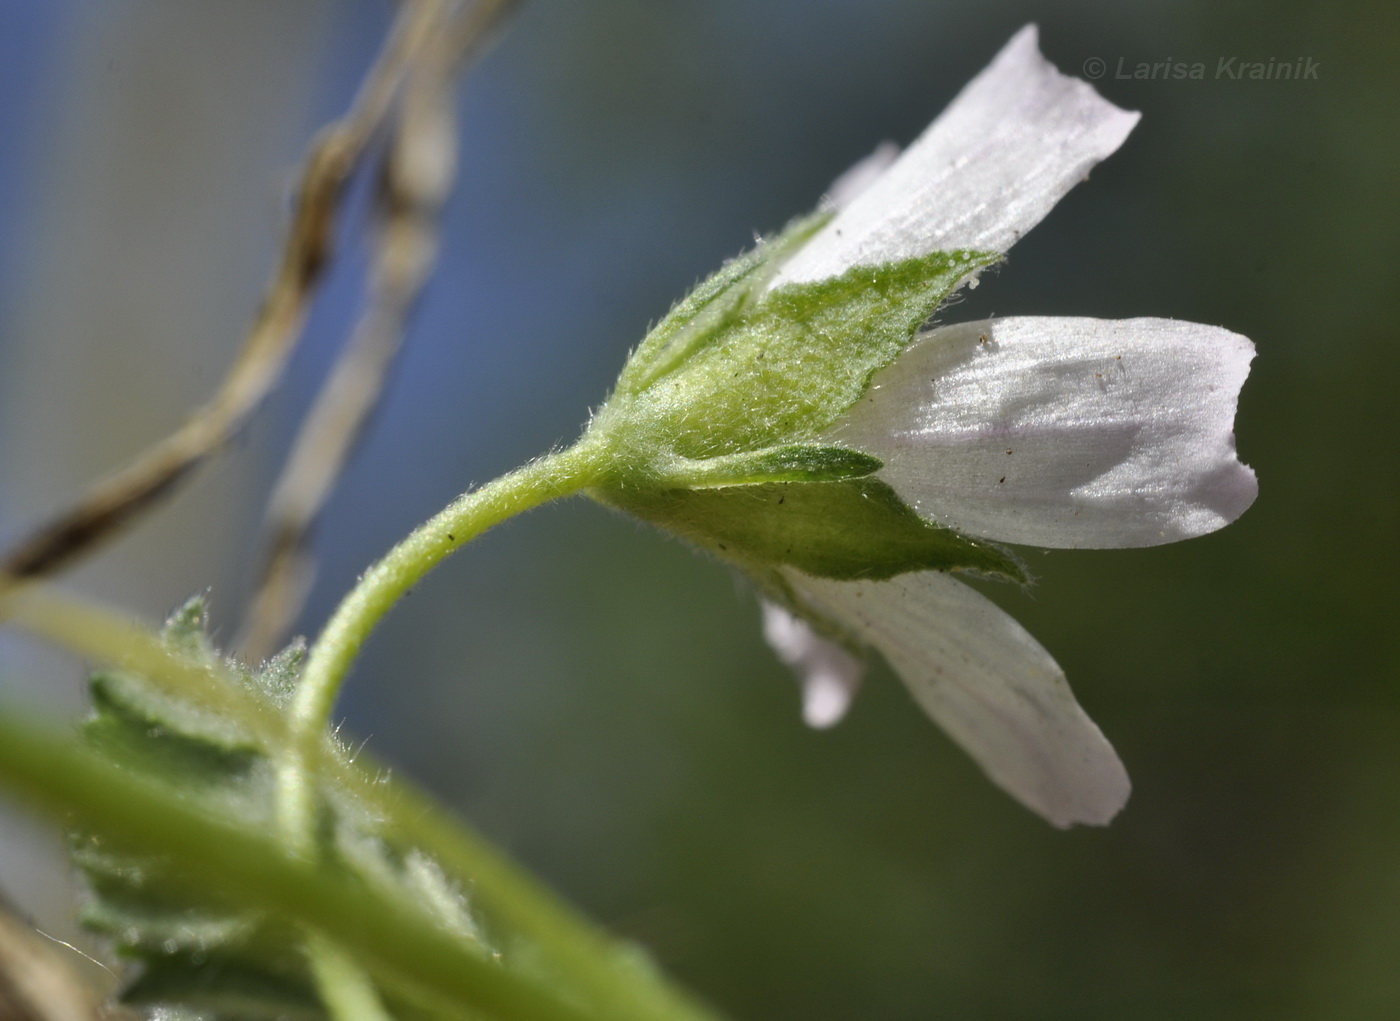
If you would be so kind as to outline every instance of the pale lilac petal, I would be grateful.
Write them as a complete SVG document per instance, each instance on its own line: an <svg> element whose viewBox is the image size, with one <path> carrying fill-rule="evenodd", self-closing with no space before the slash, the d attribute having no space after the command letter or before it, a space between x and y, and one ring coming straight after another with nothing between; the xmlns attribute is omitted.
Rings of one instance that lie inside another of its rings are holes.
<svg viewBox="0 0 1400 1021"><path fill-rule="evenodd" d="M848 709L864 673L864 663L841 645L818 634L808 622L768 600L762 600L764 636L779 658L797 673L802 692L804 722L813 728L824 729L840 721Z"/></svg>
<svg viewBox="0 0 1400 1021"><path fill-rule="evenodd" d="M857 582L818 579L788 570L785 575L798 596L815 611L844 626L881 653L927 713L1007 792L1056 826L1107 824L1127 801L1131 783L1112 746L1076 702L1062 672L1046 651L1013 619L975 591L945 573L925 572L901 575L887 581Z"/></svg>
<svg viewBox="0 0 1400 1021"><path fill-rule="evenodd" d="M1237 399L1255 350L1247 338L1220 328L1164 319L1107 320L1030 317L1000 319L937 328L920 335L895 362L876 373L866 394L830 431L827 438L873 454L886 462L880 475L923 515L973 536L1048 547L1106 548L1148 546L1197 536L1221 528L1242 514L1258 494L1254 472L1237 459L1233 431Z"/></svg>
<svg viewBox="0 0 1400 1021"><path fill-rule="evenodd" d="M1104 101L1087 83L1061 74L1039 54L1035 26L1024 27L889 169L859 195L781 269L770 286L823 280L859 265L872 265L958 248L1005 252L1099 162L1118 148L1140 117Z"/></svg>

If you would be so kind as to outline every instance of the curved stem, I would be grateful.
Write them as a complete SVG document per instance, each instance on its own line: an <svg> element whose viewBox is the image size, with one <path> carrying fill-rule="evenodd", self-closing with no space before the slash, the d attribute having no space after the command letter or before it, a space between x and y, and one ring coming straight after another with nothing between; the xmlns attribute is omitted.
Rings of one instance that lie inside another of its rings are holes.
<svg viewBox="0 0 1400 1021"><path fill-rule="evenodd" d="M606 1017L629 1021L716 1021L716 1016L640 960L634 947L614 941L463 823L452 817L399 773L386 783L387 770L362 752L352 764L323 741L305 759L307 771L379 814L387 828L421 850L456 880L470 886L476 904L507 931L516 932L532 946L556 987L574 989ZM140 674L168 696L201 704L247 731L263 754L281 764L296 754L285 718L218 665L197 665L171 652L160 640L122 615L30 583L23 594L0 595L0 623L11 623L38 637L95 661ZM302 911L288 906L321 882L335 877L314 868L314 855L290 854L287 830L266 834L264 848L274 848L277 862L264 863L250 846L228 840L222 830L189 861L213 883L226 881L224 859L232 854L241 869L260 884L250 897L298 917L309 931L334 933L338 943L359 961L370 961L380 951L361 937L383 935L383 922L370 922L384 905L343 888L328 893L331 915L307 902ZM16 743L11 731L41 737L39 724L0 713L0 781L41 790L54 810L76 811L86 819L94 800L101 811L91 820L95 828L109 826L105 812L132 824L138 819L123 793L86 774L64 787L66 774L45 760L24 773L25 745ZM158 848L176 832L169 817L157 816L148 821ZM290 894L267 876L294 868ZM336 898L352 898L359 923L335 911L351 909ZM461 976L463 964L445 964L448 976ZM409 956L414 964L427 964L421 947ZM139 841L154 840L144 831L132 835ZM401 934L385 938L401 943L409 937ZM465 978L476 984L481 978L472 971ZM441 995L447 987L429 982Z"/></svg>
<svg viewBox="0 0 1400 1021"><path fill-rule="evenodd" d="M584 443L544 456L461 497L418 528L375 564L342 601L310 652L292 707L292 728L302 733L315 732L326 724L347 671L371 631L394 604L446 556L496 524L543 503L574 494L592 484L601 473L597 451Z"/></svg>
<svg viewBox="0 0 1400 1021"><path fill-rule="evenodd" d="M279 771L279 812L284 836L292 852L314 857L316 799L305 765L315 743L320 740L347 672L370 633L392 606L445 557L494 525L541 504L581 491L599 479L605 462L598 444L585 440L570 448L549 454L460 497L405 538L367 572L337 608L310 653L289 714L292 742L301 750L285 759Z"/></svg>
<svg viewBox="0 0 1400 1021"><path fill-rule="evenodd" d="M451 553L492 526L544 502L577 492L598 476L595 448L582 443L539 459L461 497L410 534L363 576L335 611L309 656L290 711L291 746L278 765L278 820L283 840L290 853L307 860L316 859L316 819L319 803L315 782L307 765L323 735L337 695L351 664L376 624L411 587ZM308 932L307 950L318 983L334 1016L344 1021L380 1021L385 1015L372 984L353 961L318 933Z"/></svg>

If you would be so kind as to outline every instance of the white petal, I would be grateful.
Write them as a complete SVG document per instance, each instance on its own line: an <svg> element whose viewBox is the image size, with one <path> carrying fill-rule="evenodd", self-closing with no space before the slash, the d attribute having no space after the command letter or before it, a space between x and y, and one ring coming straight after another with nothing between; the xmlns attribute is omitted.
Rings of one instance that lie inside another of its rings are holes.
<svg viewBox="0 0 1400 1021"><path fill-rule="evenodd" d="M864 664L844 647L818 634L809 623L768 600L762 600L764 636L781 660L798 674L803 694L803 719L809 726L819 729L830 727L844 718L864 672Z"/></svg>
<svg viewBox="0 0 1400 1021"><path fill-rule="evenodd" d="M876 182L895 161L901 153L899 147L894 142L884 141L873 152L856 163L837 178L828 189L823 201L824 206L834 211L844 208Z"/></svg>
<svg viewBox="0 0 1400 1021"><path fill-rule="evenodd" d="M1002 253L1046 215L1053 206L1101 160L1117 150L1140 116L1120 109L1100 97L1087 83L1060 74L1038 51L1036 27L1026 25L875 184L860 194L780 270L771 286L830 278L856 265L872 265L960 247Z"/></svg>
<svg viewBox="0 0 1400 1021"><path fill-rule="evenodd" d="M939 328L921 334L895 362L876 373L865 396L832 429L827 437L885 460L881 476L923 515L974 536L1039 546L1096 548L1148 546L1206 534L1236 519L1258 494L1254 472L1237 459L1232 431L1237 399L1255 350L1248 339L1224 329L1164 319L1105 320L1014 317Z"/></svg>
<svg viewBox="0 0 1400 1021"><path fill-rule="evenodd" d="M877 582L840 582L786 572L796 592L816 611L842 623L881 652L927 713L1007 792L1055 825L1106 824L1124 805L1131 789L1127 774L1110 744L1076 702L1062 672L1046 651L1013 619L975 591L946 574L926 571Z"/></svg>

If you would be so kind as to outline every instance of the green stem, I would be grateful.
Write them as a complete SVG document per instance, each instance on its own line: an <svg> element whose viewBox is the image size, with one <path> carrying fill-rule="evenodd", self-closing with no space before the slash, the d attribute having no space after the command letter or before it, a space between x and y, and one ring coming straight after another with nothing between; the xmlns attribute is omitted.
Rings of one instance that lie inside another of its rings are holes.
<svg viewBox="0 0 1400 1021"><path fill-rule="evenodd" d="M63 822L76 813L85 827L151 852L169 855L193 891L218 890L335 936L336 942L376 974L431 1001L514 1021L599 1021L600 1014L582 1007L543 980L470 951L425 912L351 876L289 853L283 845L238 823L200 809L185 796L123 770L45 724L0 710L0 774L11 789Z"/></svg>
<svg viewBox="0 0 1400 1021"><path fill-rule="evenodd" d="M292 729L304 734L318 733L325 726L347 671L373 628L395 603L445 557L492 526L543 503L579 492L595 482L603 472L599 446L582 441L576 446L544 456L461 497L410 534L364 575L335 611L309 655L292 708Z"/></svg>
<svg viewBox="0 0 1400 1021"><path fill-rule="evenodd" d="M458 499L409 535L369 570L338 607L307 659L290 711L291 746L278 764L278 810L280 830L288 852L309 861L317 859L316 822L319 801L314 770L307 767L323 737L337 695L349 669L372 630L393 605L445 557L496 524L545 502L578 492L599 476L596 446L583 444L543 457ZM338 1021L380 1021L386 1016L373 984L349 957L317 931L308 930L306 949L324 1001Z"/></svg>
<svg viewBox="0 0 1400 1021"><path fill-rule="evenodd" d="M598 479L602 462L597 444L582 442L565 450L549 454L460 497L405 538L365 574L337 608L308 656L288 717L294 751L279 764L279 820L290 851L314 858L316 795L307 765L326 729L333 706L348 671L369 634L395 603L444 558L494 525L541 504L579 491Z"/></svg>
<svg viewBox="0 0 1400 1021"><path fill-rule="evenodd" d="M381 1002L377 989L353 958L348 955L335 943L316 930L308 929L306 933L306 948L314 975L322 1000L334 1021L393 1021Z"/></svg>
<svg viewBox="0 0 1400 1021"><path fill-rule="evenodd" d="M520 933L547 959L562 985L578 990L610 1018L716 1021L716 1017L654 970L640 963L637 950L612 940L512 861L399 775L384 783L388 771L363 752L352 766L322 737L308 766L321 782L336 785L382 814L387 826L432 857L449 873L470 884L477 905L506 929ZM273 761L285 761L293 744L285 719L220 668L194 664L173 654L155 637L120 614L32 584L21 594L0 598L0 615L33 634L96 661L117 665L143 676L172 697L204 705L247 729ZM340 922L313 914L301 916L308 924L343 937ZM0 777L13 754L25 759L19 748L7 746L0 734ZM60 802L82 813L85 800ZM287 855L286 838L279 834L278 855ZM277 895L260 901L274 907L282 903ZM58 777L41 769L38 774L54 781ZM7 727L0 712L0 733ZM303 855L302 868L313 867ZM252 869L258 863L242 859Z"/></svg>

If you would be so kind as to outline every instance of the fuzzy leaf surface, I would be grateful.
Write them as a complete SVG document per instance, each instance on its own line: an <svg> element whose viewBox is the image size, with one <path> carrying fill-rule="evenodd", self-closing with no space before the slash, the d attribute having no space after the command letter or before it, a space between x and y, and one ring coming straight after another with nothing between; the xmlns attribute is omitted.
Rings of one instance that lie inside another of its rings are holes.
<svg viewBox="0 0 1400 1021"><path fill-rule="evenodd" d="M721 271L724 285L705 284L656 329L667 335L659 354L650 337L636 353L646 358L644 367L625 370L616 393L591 426L625 450L624 469L634 473L669 455L698 460L811 440L863 395L874 372L894 360L957 284L999 258L993 254L953 250L882 265L856 267L839 276L814 283L785 285L755 297L750 280L760 267L746 264ZM685 318L682 326L669 325L677 314Z"/></svg>
<svg viewBox="0 0 1400 1021"><path fill-rule="evenodd" d="M72 837L73 860L86 877L90 897L81 914L85 925L110 939L119 955L136 964L123 989L122 1000L136 1007L188 1013L217 1021L256 1021L274 1018L322 1018L326 1016L303 953L301 932L267 911L248 908L219 894L217 878L175 871L167 860L118 843L92 831ZM241 729L129 672L101 672L91 679L94 714L82 728L85 741L113 764L167 787L180 797L251 832L276 833L276 775L273 761ZM488 954L480 929L452 882L414 847L400 846L378 813L345 791L325 789L321 829L327 865L428 909L443 927ZM171 617L162 636L171 651L203 663L218 658L204 634L204 604L194 599ZM259 696L276 705L290 692L302 655L295 646L254 674L229 663L219 664ZM385 1000L396 1017L431 1017L387 991Z"/></svg>

